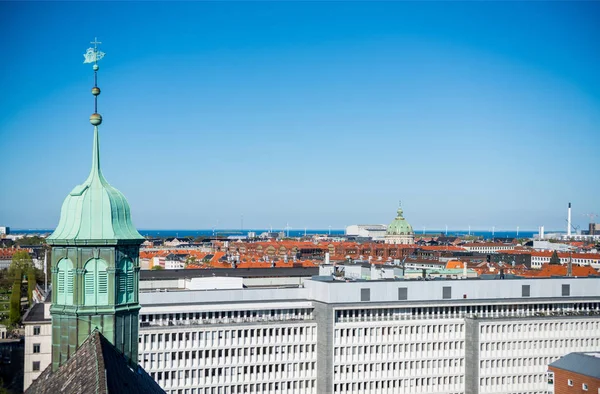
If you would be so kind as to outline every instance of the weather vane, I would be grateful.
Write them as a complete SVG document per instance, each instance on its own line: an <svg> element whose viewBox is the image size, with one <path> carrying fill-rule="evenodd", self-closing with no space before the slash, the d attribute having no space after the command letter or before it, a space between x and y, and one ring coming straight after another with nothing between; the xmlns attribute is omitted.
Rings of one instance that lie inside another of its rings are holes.
<svg viewBox="0 0 600 394"><path fill-rule="evenodd" d="M89 47L84 55L84 64L89 63L93 63L94 77L94 86L92 89L92 93L94 96L94 113L90 117L90 123L95 126L101 125L102 121L102 116L98 113L97 108L97 100L100 90L97 85L97 72L99 69L97 62L102 59L105 55L105 53L98 50L98 44L101 44L101 42L97 41L97 37L93 42L89 42L95 46L93 48Z"/></svg>
<svg viewBox="0 0 600 394"><path fill-rule="evenodd" d="M89 47L84 55L83 54L85 61L84 59L84 64L87 63L95 63L95 64L104 57L105 53L97 50L97 45L102 43L97 41L97 38L92 42L89 43L94 44L93 48Z"/></svg>

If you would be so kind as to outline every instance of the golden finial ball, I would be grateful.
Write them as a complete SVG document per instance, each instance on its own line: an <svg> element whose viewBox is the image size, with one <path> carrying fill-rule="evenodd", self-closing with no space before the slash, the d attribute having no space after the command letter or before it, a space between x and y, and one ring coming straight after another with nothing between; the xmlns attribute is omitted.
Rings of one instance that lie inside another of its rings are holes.
<svg viewBox="0 0 600 394"><path fill-rule="evenodd" d="M97 113L93 113L90 117L90 122L92 125L97 126L101 124L102 123L102 119L101 115Z"/></svg>
<svg viewBox="0 0 600 394"><path fill-rule="evenodd" d="M91 91L94 96L98 96L99 95L101 91L100 92L100 88L96 87L93 87L91 90Z"/></svg>

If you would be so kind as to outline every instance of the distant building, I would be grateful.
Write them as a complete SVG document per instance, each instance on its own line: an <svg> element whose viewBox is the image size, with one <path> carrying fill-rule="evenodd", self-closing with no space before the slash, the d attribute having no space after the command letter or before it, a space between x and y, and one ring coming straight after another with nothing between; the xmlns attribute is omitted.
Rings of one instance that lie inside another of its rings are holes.
<svg viewBox="0 0 600 394"><path fill-rule="evenodd" d="M600 393L600 352L575 352L568 354L549 364L548 380L549 388L548 392L557 394L576 393L588 393L592 394Z"/></svg>
<svg viewBox="0 0 600 394"><path fill-rule="evenodd" d="M10 227L4 226L0 226L0 235L9 235L10 233Z"/></svg>
<svg viewBox="0 0 600 394"><path fill-rule="evenodd" d="M403 216L403 211L400 206L397 211L397 216L387 228L386 233L384 237L385 243L390 244L414 244L414 232L411 225L409 224Z"/></svg>
<svg viewBox="0 0 600 394"><path fill-rule="evenodd" d="M510 250L514 249L515 245L511 244L495 243L486 243L480 242L482 243L469 243L461 245L464 248L469 251L477 252L482 253L495 253L501 251Z"/></svg>
<svg viewBox="0 0 600 394"><path fill-rule="evenodd" d="M346 227L345 233L347 236L362 237L369 238L375 241L378 240L384 240L386 233L387 225L381 224L372 224L370 225L366 224L364 225L351 225Z"/></svg>

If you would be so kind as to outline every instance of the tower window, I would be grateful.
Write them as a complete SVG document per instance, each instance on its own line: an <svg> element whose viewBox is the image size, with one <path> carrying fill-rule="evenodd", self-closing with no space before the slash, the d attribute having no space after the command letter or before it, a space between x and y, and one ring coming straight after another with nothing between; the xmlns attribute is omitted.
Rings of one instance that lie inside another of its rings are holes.
<svg viewBox="0 0 600 394"><path fill-rule="evenodd" d="M108 282L107 265L105 261L101 259L91 259L85 264L84 271L84 285L85 289L84 294L84 305L108 305Z"/></svg>
<svg viewBox="0 0 600 394"><path fill-rule="evenodd" d="M73 305L73 262L69 259L62 259L57 263L58 271L56 278L57 283L56 286L57 290L57 294L56 303L64 305Z"/></svg>
<svg viewBox="0 0 600 394"><path fill-rule="evenodd" d="M117 297L119 303L126 303L134 301L134 276L133 263L130 259L125 259L120 262L118 272L117 270L118 293L118 299Z"/></svg>

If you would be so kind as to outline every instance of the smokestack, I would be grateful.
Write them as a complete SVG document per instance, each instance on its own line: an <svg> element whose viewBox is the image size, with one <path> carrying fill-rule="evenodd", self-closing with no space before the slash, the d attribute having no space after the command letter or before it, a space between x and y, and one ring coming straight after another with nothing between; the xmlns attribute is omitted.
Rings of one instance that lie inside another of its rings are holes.
<svg viewBox="0 0 600 394"><path fill-rule="evenodd" d="M540 226L539 234L540 236L540 240L543 240L544 238L544 226Z"/></svg>
<svg viewBox="0 0 600 394"><path fill-rule="evenodd" d="M567 223L568 221L567 228L567 236L570 237L571 237L571 204L569 201L568 206L568 216Z"/></svg>

